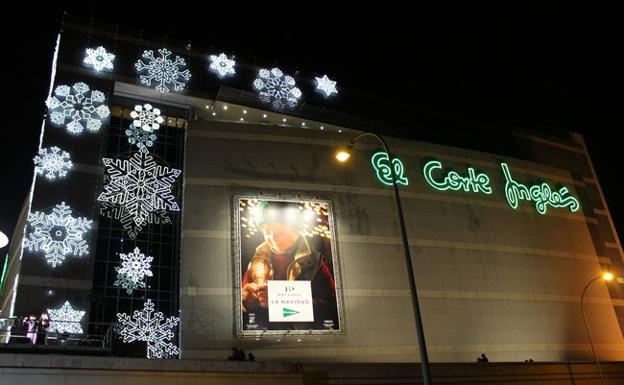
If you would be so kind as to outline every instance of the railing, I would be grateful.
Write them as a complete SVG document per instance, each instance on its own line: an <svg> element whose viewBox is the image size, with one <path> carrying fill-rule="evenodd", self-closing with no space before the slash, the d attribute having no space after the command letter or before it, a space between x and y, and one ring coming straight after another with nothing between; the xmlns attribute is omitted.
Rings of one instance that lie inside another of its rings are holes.
<svg viewBox="0 0 624 385"><path fill-rule="evenodd" d="M22 330L13 332L13 331L4 330L0 331L0 342L2 349L15 349L26 350L30 349L37 350L57 350L61 349L74 350L93 350L110 352L112 339L112 329L109 328L106 333L102 335L94 334L79 334L47 332L28 333Z"/></svg>

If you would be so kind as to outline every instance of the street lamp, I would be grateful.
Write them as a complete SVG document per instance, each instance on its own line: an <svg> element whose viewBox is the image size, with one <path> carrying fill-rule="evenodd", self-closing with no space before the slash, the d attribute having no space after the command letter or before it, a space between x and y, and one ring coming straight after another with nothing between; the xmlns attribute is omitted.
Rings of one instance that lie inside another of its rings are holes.
<svg viewBox="0 0 624 385"><path fill-rule="evenodd" d="M593 357L597 367L600 378L601 384L604 385L604 380L600 365L596 355L589 327L589 325L585 311L584 305L584 301L585 295L591 284L596 281L601 279L606 282L613 280L614 276L612 272L603 272L602 274L590 280L586 285L582 293L581 300L581 308L584 320L586 330L589 340L592 351Z"/></svg>
<svg viewBox="0 0 624 385"><path fill-rule="evenodd" d="M407 237L398 187L396 183L392 183L394 191L394 196L397 209L405 261L409 282L411 297L419 348L423 381L424 385L431 385L431 380L428 357L417 292L410 251ZM362 133L353 138L350 142L348 146L340 149L336 152L335 156L337 160L344 163L349 159L354 146L357 141L365 137L371 137L376 139L383 147L387 155L392 177L392 181L396 182L397 178L395 170L392 162L393 158L386 142L381 136L371 133Z"/></svg>

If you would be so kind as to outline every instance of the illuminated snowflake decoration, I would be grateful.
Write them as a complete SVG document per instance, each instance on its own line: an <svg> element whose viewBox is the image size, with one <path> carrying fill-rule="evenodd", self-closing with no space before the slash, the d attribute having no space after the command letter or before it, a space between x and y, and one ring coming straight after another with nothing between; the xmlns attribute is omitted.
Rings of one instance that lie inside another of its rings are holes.
<svg viewBox="0 0 624 385"><path fill-rule="evenodd" d="M135 64L136 72L148 72L139 76L141 83L147 86L152 86L152 80L156 83L155 89L163 93L169 92L171 87L176 91L182 91L186 84L191 77L191 74L188 69L185 69L186 63L184 59L176 55L174 61L167 58L173 53L165 48L158 50L160 56L155 58L154 51L150 50L145 50L141 57L147 61L143 62L140 58Z"/></svg>
<svg viewBox="0 0 624 385"><path fill-rule="evenodd" d="M210 55L210 59L211 63L209 67L212 71L216 73L220 78L230 75L234 75L235 73L234 64L235 66L235 60L229 58L223 53L216 55Z"/></svg>
<svg viewBox="0 0 624 385"><path fill-rule="evenodd" d="M129 114L134 119L132 124L136 127L148 132L151 132L159 129L161 124L164 122L164 118L160 115L161 113L160 109L154 108L149 104L144 104L143 106L139 105L135 105L134 110Z"/></svg>
<svg viewBox="0 0 624 385"><path fill-rule="evenodd" d="M117 206L117 210L108 210L109 216L116 216L121 219L122 224L131 238L135 238L138 233L150 222L150 217L166 215L166 210L179 211L180 209L171 191L176 178L181 174L181 170L158 165L145 147L141 149L128 160L103 158L106 174L104 190L98 197L98 201L110 203Z"/></svg>
<svg viewBox="0 0 624 385"><path fill-rule="evenodd" d="M170 342L175 336L173 330L178 324L180 320L179 317L173 317L165 318L162 312L154 312L154 305L149 298L145 303L142 311L134 310L132 317L125 313L117 313L117 319L120 325L118 331L124 343L130 343L136 341L147 342L147 358L152 359L168 358L179 354L179 350L177 346Z"/></svg>
<svg viewBox="0 0 624 385"><path fill-rule="evenodd" d="M274 68L270 70L264 69L260 69L258 73L258 77L254 80L253 85L254 89L258 92L261 100L267 103L272 103L273 108L280 109L286 107L293 108L297 103L302 94L299 88L297 88L294 78L290 76L284 75L282 71L278 68Z"/></svg>
<svg viewBox="0 0 624 385"><path fill-rule="evenodd" d="M146 224L171 224L171 220L168 216L166 210L157 210L148 214L145 224L141 226L137 226L134 221L135 214L129 210L133 209L130 208L106 202L100 202L100 206L99 211L102 216L113 219L119 220L124 228L131 234L138 234Z"/></svg>
<svg viewBox="0 0 624 385"><path fill-rule="evenodd" d="M145 288L145 277L152 277L151 264L153 257L144 255L137 246L134 251L127 254L120 253L121 266L115 267L117 274L117 279L113 285L124 288L125 288L129 296L136 288Z"/></svg>
<svg viewBox="0 0 624 385"><path fill-rule="evenodd" d="M97 132L101 127L104 119L110 115L110 109L105 104L105 96L103 92L96 90L90 90L89 86L82 82L78 82L71 87L64 85L57 86L54 92L54 96L49 97L46 102L50 112L50 119L53 124L60 126L65 125L68 132L75 134L81 133L85 128L90 132Z"/></svg>
<svg viewBox="0 0 624 385"><path fill-rule="evenodd" d="M317 82L317 91L323 92L327 98L333 94L333 93L337 94L338 92L336 88L336 81L333 81L328 78L326 74L322 78L318 77L315 77L315 78Z"/></svg>
<svg viewBox="0 0 624 385"><path fill-rule="evenodd" d="M83 330L81 326L81 321L85 314L85 311L75 310L71 305L69 301L66 301L59 309L47 309L50 321L49 331L61 333L82 334Z"/></svg>
<svg viewBox="0 0 624 385"><path fill-rule="evenodd" d="M156 134L150 131L145 131L140 128L138 128L131 124L128 129L125 130L125 133L128 139L128 143L135 145L140 149L143 148L151 147L154 145L157 138Z"/></svg>
<svg viewBox="0 0 624 385"><path fill-rule="evenodd" d="M107 50L101 46L95 49L87 48L86 51L86 55L83 61L84 64L91 67L97 71L108 70L113 70L113 60L115 59L115 55L106 51Z"/></svg>
<svg viewBox="0 0 624 385"><path fill-rule="evenodd" d="M35 168L36 174L44 175L49 180L54 180L58 177L65 177L67 173L73 166L69 152L62 151L57 147L55 146L50 148L43 148L39 149L38 155L34 157Z"/></svg>
<svg viewBox="0 0 624 385"><path fill-rule="evenodd" d="M52 209L52 213L48 214L37 211L28 215L28 222L32 230L24 241L24 247L35 252L43 251L47 262L54 268L63 263L67 255L80 256L89 254L89 247L84 237L85 233L91 228L92 221L83 217L76 217L71 216L71 208L62 202Z"/></svg>

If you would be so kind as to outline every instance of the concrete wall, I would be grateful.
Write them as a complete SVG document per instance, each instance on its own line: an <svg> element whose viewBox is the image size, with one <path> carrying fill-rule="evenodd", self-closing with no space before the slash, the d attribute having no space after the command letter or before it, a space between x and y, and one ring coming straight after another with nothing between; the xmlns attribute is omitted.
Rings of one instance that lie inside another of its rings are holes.
<svg viewBox="0 0 624 385"><path fill-rule="evenodd" d="M260 125L217 122L193 122L188 129L186 149L181 292L182 330L182 353L184 358L225 358L233 345L253 351L261 359L291 358L305 362L328 361L402 362L418 360L415 332L394 204L390 189L377 182L369 160L375 145L358 145L349 166L340 166L332 159L335 148L346 143L352 134ZM402 194L431 361L473 361L482 351L495 361L590 359L591 355L578 302L583 286L602 269L590 228L598 222L589 206L577 213L551 208L546 215L540 215L526 202L513 211L504 200L504 180L498 163L506 161L519 181L547 180L551 185L565 184L577 198L587 187L588 182L573 175L566 169L493 155L422 143L391 140L390 145L403 162L410 182ZM299 343L292 337L241 340L234 336L233 274L231 196L252 193L299 195L333 200L344 304L345 335L303 338ZM587 297L587 310L599 356L603 359L624 360L624 340L613 308L624 304L611 299L604 284L595 282ZM433 157L461 171L468 164L490 174L493 195L433 190L421 176L422 160ZM541 156L549 149L540 142Z"/></svg>
<svg viewBox="0 0 624 385"><path fill-rule="evenodd" d="M74 356L2 354L0 358L0 385L76 385L80 384L99 385L197 385L224 384L228 385L269 384L285 385L342 384L393 384L420 383L420 367L416 364L352 364L348 363L298 364L275 362L198 361L184 360L154 361L143 359ZM432 380L437 384L520 384L599 385L600 381L595 365L588 363L500 363L478 364L445 363L431 365ZM624 382L624 364L612 362L601 364L605 385L618 385Z"/></svg>

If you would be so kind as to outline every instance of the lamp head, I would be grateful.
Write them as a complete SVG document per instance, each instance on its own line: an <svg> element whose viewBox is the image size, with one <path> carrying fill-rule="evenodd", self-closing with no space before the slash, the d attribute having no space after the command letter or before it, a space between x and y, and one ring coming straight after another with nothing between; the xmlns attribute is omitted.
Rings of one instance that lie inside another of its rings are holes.
<svg viewBox="0 0 624 385"><path fill-rule="evenodd" d="M602 274L602 279L606 282L612 281L614 277L614 274L610 272L607 271Z"/></svg>
<svg viewBox="0 0 624 385"><path fill-rule="evenodd" d="M346 162L350 158L353 147L353 143L350 143L348 146L341 148L338 149L335 155L336 159L340 162L342 163Z"/></svg>

